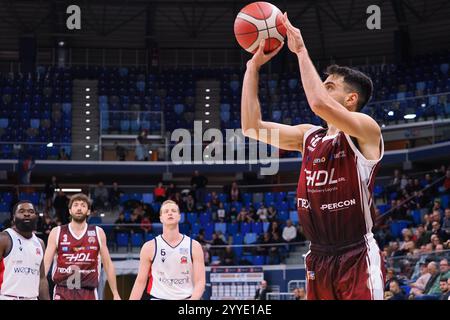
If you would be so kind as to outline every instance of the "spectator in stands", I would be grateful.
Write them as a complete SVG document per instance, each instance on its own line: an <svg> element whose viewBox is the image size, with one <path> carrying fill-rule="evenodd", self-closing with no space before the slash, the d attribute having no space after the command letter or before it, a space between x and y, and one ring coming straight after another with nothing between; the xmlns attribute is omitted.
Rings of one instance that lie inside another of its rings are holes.
<svg viewBox="0 0 450 320"><path fill-rule="evenodd" d="M166 190L164 187L162 182L158 182L158 183L153 192L154 193L155 201L161 203L166 200Z"/></svg>
<svg viewBox="0 0 450 320"><path fill-rule="evenodd" d="M228 220L232 222L236 222L237 221L237 217L239 213L237 211L236 207L232 206L229 213L227 214Z"/></svg>
<svg viewBox="0 0 450 320"><path fill-rule="evenodd" d="M186 212L195 212L196 210L195 201L192 195L190 194L189 194L185 203L185 208Z"/></svg>
<svg viewBox="0 0 450 320"><path fill-rule="evenodd" d="M389 291L390 289L390 283L393 281L397 281L397 277L395 276L395 272L393 268L388 268L386 272L385 281L385 291Z"/></svg>
<svg viewBox="0 0 450 320"><path fill-rule="evenodd" d="M170 200L174 200L177 193L179 192L177 188L173 182L169 184L169 186L166 190L165 197Z"/></svg>
<svg viewBox="0 0 450 320"><path fill-rule="evenodd" d="M205 240L205 238L204 229L201 229L195 240L199 242L201 245L205 245L209 243Z"/></svg>
<svg viewBox="0 0 450 320"><path fill-rule="evenodd" d="M152 229L152 226L150 218L148 214L144 214L142 219L141 222L141 228L145 234L150 233Z"/></svg>
<svg viewBox="0 0 450 320"><path fill-rule="evenodd" d="M204 176L200 174L198 170L195 170L193 175L191 179L191 185L195 194L195 199L199 205L203 205L205 197L206 191L206 187L208 183L208 179Z"/></svg>
<svg viewBox="0 0 450 320"><path fill-rule="evenodd" d="M422 246L430 242L431 234L431 232L430 231L426 231L423 225L418 225L415 231L416 241L416 246L420 248Z"/></svg>
<svg viewBox="0 0 450 320"><path fill-rule="evenodd" d="M448 278L444 276L445 277L441 277L440 282L441 295L439 299L439 300L443 300L447 301L450 300L450 278Z"/></svg>
<svg viewBox="0 0 450 320"><path fill-rule="evenodd" d="M269 247L268 245L272 243L272 241L271 236L269 232L264 232L262 236L258 241L258 244L260 244L263 246L257 246L256 249L257 255L267 256L269 252Z"/></svg>
<svg viewBox="0 0 450 320"><path fill-rule="evenodd" d="M55 217L56 217L64 224L68 223L70 214L68 209L69 199L65 193L60 189L60 190L54 200L54 204L53 204L55 211Z"/></svg>
<svg viewBox="0 0 450 320"><path fill-rule="evenodd" d="M305 242L307 240L304 234L303 228L299 223L296 227L297 231L297 236L295 240L297 242Z"/></svg>
<svg viewBox="0 0 450 320"><path fill-rule="evenodd" d="M260 287L256 290L254 298L256 300L267 300L267 293L271 292L270 291L266 280L262 280L260 284Z"/></svg>
<svg viewBox="0 0 450 320"><path fill-rule="evenodd" d="M432 224L431 215L427 214L424 214L423 218L424 224L424 226L425 230L430 232L430 236L431 236Z"/></svg>
<svg viewBox="0 0 450 320"><path fill-rule="evenodd" d="M229 194L229 198L231 202L242 202L240 189L239 189L238 185L236 181L234 181L231 186Z"/></svg>
<svg viewBox="0 0 450 320"><path fill-rule="evenodd" d="M269 255L269 264L279 264L281 263L282 253L282 248L279 244L283 243L281 239L281 238L277 232L272 232L271 244L275 244L275 245L269 248L268 257Z"/></svg>
<svg viewBox="0 0 450 320"><path fill-rule="evenodd" d="M411 286L410 297L411 298L415 296L422 295L424 291L425 287L431 276L432 275L428 272L428 268L426 264L427 263L420 263L420 271L421 275L420 276L415 282L410 285Z"/></svg>
<svg viewBox="0 0 450 320"><path fill-rule="evenodd" d="M450 191L450 169L448 169L447 171L446 169L445 178L442 187L441 192L445 193Z"/></svg>
<svg viewBox="0 0 450 320"><path fill-rule="evenodd" d="M94 201L94 203L93 208L94 206L95 210L101 209L105 209L108 207L109 203L109 195L108 190L104 185L102 181L100 181L96 187L95 186L93 195Z"/></svg>
<svg viewBox="0 0 450 320"><path fill-rule="evenodd" d="M130 231L133 233L142 233L143 231L143 229L141 229L142 215L142 207L140 206L136 207L131 215L130 220L130 224L132 224L131 228L130 226Z"/></svg>
<svg viewBox="0 0 450 320"><path fill-rule="evenodd" d="M118 218L117 220L116 218L115 225L116 225L114 229L115 230L115 234L122 233L129 233L130 231L130 230L125 224L129 223L126 221L124 212L120 212Z"/></svg>
<svg viewBox="0 0 450 320"><path fill-rule="evenodd" d="M136 144L135 152L135 156L137 161L148 161L149 151L148 153L148 148L147 143L148 145L147 138L147 134L148 136L147 130L143 129L137 137L135 142Z"/></svg>
<svg viewBox="0 0 450 320"><path fill-rule="evenodd" d="M384 294L384 300L391 300L393 296L393 293L390 291L385 291Z"/></svg>
<svg viewBox="0 0 450 320"><path fill-rule="evenodd" d="M305 289L301 287L302 288L296 288L293 290L294 296L294 300L306 300L306 291Z"/></svg>
<svg viewBox="0 0 450 320"><path fill-rule="evenodd" d="M293 225L291 220L289 218L286 222L286 226L283 228L282 237L285 241L289 243L295 241L295 240L297 236L297 230L295 226Z"/></svg>
<svg viewBox="0 0 450 320"><path fill-rule="evenodd" d="M116 160L119 161L125 161L126 159L127 151L124 146L119 145L117 141L116 142L115 140L114 145L116 156Z"/></svg>
<svg viewBox="0 0 450 320"><path fill-rule="evenodd" d="M256 214L257 216L258 221L264 222L268 222L268 210L262 203Z"/></svg>
<svg viewBox="0 0 450 320"><path fill-rule="evenodd" d="M417 301L418 300L436 300L439 298L440 294L439 282L440 276L440 272L437 266L436 262L433 261L428 263L428 271L431 275L424 289L424 294L422 295L416 296Z"/></svg>
<svg viewBox="0 0 450 320"><path fill-rule="evenodd" d="M45 195L46 205L46 213L50 212L49 211L52 207L55 189L59 189L60 187L56 177L54 176L53 175L49 181L48 180L45 186L45 192L44 190Z"/></svg>
<svg viewBox="0 0 450 320"><path fill-rule="evenodd" d="M109 195L110 199L109 198L110 205L112 210L117 210L119 207L120 203L120 199L123 194L124 196L124 192L118 187L118 183L114 181L111 190L109 191Z"/></svg>
<svg viewBox="0 0 450 320"><path fill-rule="evenodd" d="M439 265L441 276L446 276L444 277L450 278L450 273L448 261L445 257L444 259L441 259Z"/></svg>
<svg viewBox="0 0 450 320"><path fill-rule="evenodd" d="M222 257L221 256L222 265L227 266L231 266L236 265L236 259L234 251L233 251L231 246L227 246L223 252Z"/></svg>
<svg viewBox="0 0 450 320"><path fill-rule="evenodd" d="M240 211L237 216L236 221L239 222L244 222L246 221L247 211L245 207L242 207Z"/></svg>
<svg viewBox="0 0 450 320"><path fill-rule="evenodd" d="M58 154L58 160L69 160L69 157L64 148L61 148Z"/></svg>
<svg viewBox="0 0 450 320"><path fill-rule="evenodd" d="M389 291L393 293L392 299L391 297L390 300L406 300L406 297L403 291L400 287L398 280L392 280L389 285Z"/></svg>
<svg viewBox="0 0 450 320"><path fill-rule="evenodd" d="M280 239L282 232L280 229L279 225L277 221L274 221L270 226L269 231L272 235L272 238L275 233L277 234Z"/></svg>
<svg viewBox="0 0 450 320"><path fill-rule="evenodd" d="M226 214L223 203L221 203L220 202L219 207L215 213L215 219L213 220L220 222L224 222L228 220L226 216Z"/></svg>
<svg viewBox="0 0 450 320"><path fill-rule="evenodd" d="M215 248L215 246L225 246L226 244L223 240L218 233L219 232L214 232L212 236L211 247L211 255L214 256L222 256L224 251L224 249L222 248Z"/></svg>
<svg viewBox="0 0 450 320"><path fill-rule="evenodd" d="M439 238L439 240L443 242L447 241L447 233L443 230L441 228L440 222L434 221L432 223L432 228L431 232L432 236L435 235Z"/></svg>
<svg viewBox="0 0 450 320"><path fill-rule="evenodd" d="M212 191L211 195L211 199L209 203L210 203L213 208L216 207L217 209L220 203L220 200L218 195L217 192L213 191Z"/></svg>
<svg viewBox="0 0 450 320"><path fill-rule="evenodd" d="M268 214L267 217L269 222L271 222L276 221L277 217L277 212L275 208L273 207L275 206L269 206L268 210Z"/></svg>
<svg viewBox="0 0 450 320"><path fill-rule="evenodd" d="M40 237L44 242L46 246L47 244L48 236L53 228L56 227L56 224L47 213L44 217L43 223L42 223L40 227L37 231L40 232Z"/></svg>

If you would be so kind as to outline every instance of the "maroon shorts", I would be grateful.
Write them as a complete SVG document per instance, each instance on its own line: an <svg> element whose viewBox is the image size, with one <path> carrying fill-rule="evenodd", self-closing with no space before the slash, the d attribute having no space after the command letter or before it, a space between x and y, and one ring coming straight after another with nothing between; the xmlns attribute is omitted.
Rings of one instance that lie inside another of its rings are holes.
<svg viewBox="0 0 450 320"><path fill-rule="evenodd" d="M324 247L311 244L310 251L305 257L307 286L307 300L384 300L384 290L385 268L384 259L375 240L371 236L358 243L342 247Z"/></svg>
<svg viewBox="0 0 450 320"><path fill-rule="evenodd" d="M57 285L54 287L53 300L98 300L98 298L97 289L88 289L84 288L78 289L70 289L66 287L62 286L57 286Z"/></svg>

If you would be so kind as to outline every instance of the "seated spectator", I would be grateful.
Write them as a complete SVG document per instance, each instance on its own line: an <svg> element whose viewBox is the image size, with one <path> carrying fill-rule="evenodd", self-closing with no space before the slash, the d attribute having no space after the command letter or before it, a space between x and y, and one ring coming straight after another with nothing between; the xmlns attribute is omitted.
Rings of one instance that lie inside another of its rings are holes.
<svg viewBox="0 0 450 320"><path fill-rule="evenodd" d="M214 219L215 221L224 222L228 220L226 216L226 214L223 203L221 203L220 202L219 207L215 213L216 218Z"/></svg>
<svg viewBox="0 0 450 320"><path fill-rule="evenodd" d="M443 230L441 228L440 222L434 221L432 223L432 228L431 232L432 236L435 235L439 238L440 241L444 242L448 240L447 237L447 233Z"/></svg>
<svg viewBox="0 0 450 320"><path fill-rule="evenodd" d="M271 205L268 209L268 211L267 218L269 222L271 222L276 221L277 217L277 213L276 209L272 206Z"/></svg>
<svg viewBox="0 0 450 320"><path fill-rule="evenodd" d="M131 230L124 225L128 223L125 219L125 214L122 212L121 211L117 220L116 218L115 224L118 225L114 227L116 228L114 229L116 234L119 233L129 233L130 231Z"/></svg>
<svg viewBox="0 0 450 320"><path fill-rule="evenodd" d="M273 234L276 233L280 239L282 232L280 229L279 225L277 221L273 221L275 222L272 222L270 226L269 231L272 235L273 238Z"/></svg>
<svg viewBox="0 0 450 320"><path fill-rule="evenodd" d="M425 230L424 226L423 225L419 225L416 229L415 231L416 241L416 246L420 248L423 245L425 245L430 242L431 238L431 232Z"/></svg>
<svg viewBox="0 0 450 320"><path fill-rule="evenodd" d="M297 235L295 241L298 242L305 242L307 240L304 234L303 228L299 223L296 227L297 232L296 233Z"/></svg>
<svg viewBox="0 0 450 320"><path fill-rule="evenodd" d="M294 296L294 300L306 300L306 290L303 288L296 288L293 290Z"/></svg>
<svg viewBox="0 0 450 320"><path fill-rule="evenodd" d="M70 160L69 157L64 148L61 148L58 155L58 160Z"/></svg>
<svg viewBox="0 0 450 320"><path fill-rule="evenodd" d="M286 221L286 226L283 228L282 237L285 241L289 243L295 241L295 240L297 236L297 231L295 226L293 225L291 220L290 219Z"/></svg>
<svg viewBox="0 0 450 320"><path fill-rule="evenodd" d="M112 188L111 189L109 193L110 199L109 198L111 209L114 210L118 209L120 204L120 199L123 194L124 194L123 190L119 189L118 184L117 182L113 182Z"/></svg>
<svg viewBox="0 0 450 320"><path fill-rule="evenodd" d="M257 216L258 221L264 222L268 222L268 210L262 203L256 214Z"/></svg>
<svg viewBox="0 0 450 320"><path fill-rule="evenodd" d="M44 242L46 246L47 244L48 236L53 228L56 227L56 223L52 220L50 216L47 213L47 216L46 214L42 223L37 231L40 232L40 236L39 236Z"/></svg>
<svg viewBox="0 0 450 320"><path fill-rule="evenodd" d="M233 252L232 247L228 246L227 246L223 252L221 259L222 263L222 265L227 266L231 266L236 265L236 259L234 251Z"/></svg>
<svg viewBox="0 0 450 320"><path fill-rule="evenodd" d="M142 229L144 233L150 233L152 229L151 221L148 215L146 214L145 213L141 221L141 229Z"/></svg>
<svg viewBox="0 0 450 320"><path fill-rule="evenodd" d="M398 281L395 275L395 270L392 268L388 268L386 273L385 280L385 291L389 291L390 289L390 283L393 281Z"/></svg>
<svg viewBox="0 0 450 320"><path fill-rule="evenodd" d="M55 212L55 217L59 218L59 219L63 224L67 224L69 222L69 218L70 214L68 209L69 199L66 194L62 191L60 190L54 200L53 204Z"/></svg>
<svg viewBox="0 0 450 320"><path fill-rule="evenodd" d="M400 286L399 282L396 280L392 280L389 285L389 291L392 292L393 296L389 299L392 300L406 300L406 297Z"/></svg>
<svg viewBox="0 0 450 320"><path fill-rule="evenodd" d="M164 187L162 182L159 182L157 186L155 188L153 192L154 193L155 201L162 203L166 198L166 191Z"/></svg>
<svg viewBox="0 0 450 320"><path fill-rule="evenodd" d="M196 210L195 201L192 195L190 193L187 197L185 204L185 208L186 212L195 212Z"/></svg>
<svg viewBox="0 0 450 320"><path fill-rule="evenodd" d="M263 280L262 280L258 289L256 290L254 298L256 300L267 300L267 293L271 292L270 291L268 287L267 281Z"/></svg>
<svg viewBox="0 0 450 320"><path fill-rule="evenodd" d="M205 239L204 231L203 229L203 233L202 230L201 230L195 240L199 242L202 245L207 245L208 243Z"/></svg>
<svg viewBox="0 0 450 320"><path fill-rule="evenodd" d="M134 211L132 215L131 214L130 224L132 224L130 231L133 233L142 233L143 231L141 228L142 216L135 211Z"/></svg>
<svg viewBox="0 0 450 320"><path fill-rule="evenodd" d="M269 255L269 264L280 264L281 262L282 257L281 250L282 252L282 247L278 245L279 244L283 243L278 233L274 232L272 235L271 244L278 244L269 248L268 257Z"/></svg>
<svg viewBox="0 0 450 320"><path fill-rule="evenodd" d="M450 208L446 208L448 209L445 209L445 216L442 225L442 231L443 229L446 233L447 239L450 238Z"/></svg>
<svg viewBox="0 0 450 320"><path fill-rule="evenodd" d="M425 294L416 296L415 300L437 300L439 297L441 293L439 285L440 273L439 269L438 268L436 262L433 261L428 264L428 271L431 275L424 289L424 293Z"/></svg>
<svg viewBox="0 0 450 320"><path fill-rule="evenodd" d="M431 276L432 275L428 272L428 268L426 264L427 263L420 263L420 271L421 275L420 276L415 282L410 285L411 287L410 296L411 298L415 296L422 295L424 291L426 285Z"/></svg>
<svg viewBox="0 0 450 320"><path fill-rule="evenodd" d="M242 201L241 197L241 193L239 188L237 182L233 182L231 186L230 193L229 191L229 196L230 202L240 202Z"/></svg>
<svg viewBox="0 0 450 320"><path fill-rule="evenodd" d="M176 195L178 191L179 192L177 188L173 182L169 184L169 186L166 191L165 195L166 199L174 200Z"/></svg>
<svg viewBox="0 0 450 320"><path fill-rule="evenodd" d="M96 187L94 189L93 197L94 201L93 202L93 206L96 210L101 209L106 209L109 204L109 194L107 189L104 185L102 181L100 181Z"/></svg>
<svg viewBox="0 0 450 320"><path fill-rule="evenodd" d="M118 141L114 142L114 146L116 154L116 160L119 161L125 161L126 159L127 152L125 148L117 143L117 142Z"/></svg>
<svg viewBox="0 0 450 320"><path fill-rule="evenodd" d="M445 277L447 276L442 276L440 279L440 285L441 295L439 299L439 300L443 300L447 301L450 300L450 291L449 286L450 282L450 278Z"/></svg>
<svg viewBox="0 0 450 320"><path fill-rule="evenodd" d="M236 220L238 222L245 222L247 218L247 213L248 213L245 207L242 207L240 212L238 214Z"/></svg>
<svg viewBox="0 0 450 320"><path fill-rule="evenodd" d="M450 278L450 271L448 261L446 258L442 258L444 259L441 259L439 265L441 276L446 276L444 277Z"/></svg>
<svg viewBox="0 0 450 320"><path fill-rule="evenodd" d="M260 244L263 246L258 246L256 247L256 251L257 255L267 256L269 251L269 246L267 245L271 244L271 237L270 233L266 232L265 231L260 239L258 239L258 244Z"/></svg>
<svg viewBox="0 0 450 320"><path fill-rule="evenodd" d="M234 207L231 207L230 211L227 215L227 221L234 222L238 221L237 220L238 213L236 207L232 206Z"/></svg>

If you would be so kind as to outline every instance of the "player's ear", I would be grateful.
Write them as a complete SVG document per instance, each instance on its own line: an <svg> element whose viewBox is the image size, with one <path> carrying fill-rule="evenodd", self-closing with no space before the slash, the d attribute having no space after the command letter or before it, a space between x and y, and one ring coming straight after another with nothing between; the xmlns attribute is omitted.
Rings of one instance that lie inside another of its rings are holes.
<svg viewBox="0 0 450 320"><path fill-rule="evenodd" d="M350 92L352 93L347 94L345 98L346 108L352 111L356 111L357 109L359 95L355 92Z"/></svg>

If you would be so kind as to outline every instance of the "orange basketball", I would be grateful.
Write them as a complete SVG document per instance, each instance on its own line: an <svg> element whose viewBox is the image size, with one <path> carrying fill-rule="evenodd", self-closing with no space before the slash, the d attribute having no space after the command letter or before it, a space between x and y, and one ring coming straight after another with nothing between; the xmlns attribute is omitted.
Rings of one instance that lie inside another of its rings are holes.
<svg viewBox="0 0 450 320"><path fill-rule="evenodd" d="M259 44L262 39L268 39L265 44L264 51L266 53L273 51L280 46L286 35L286 29L282 22L282 13L277 7L270 3L266 2L255 2L246 6L240 11L235 20L234 27L234 33L239 45L247 51L253 53L257 50Z"/></svg>

